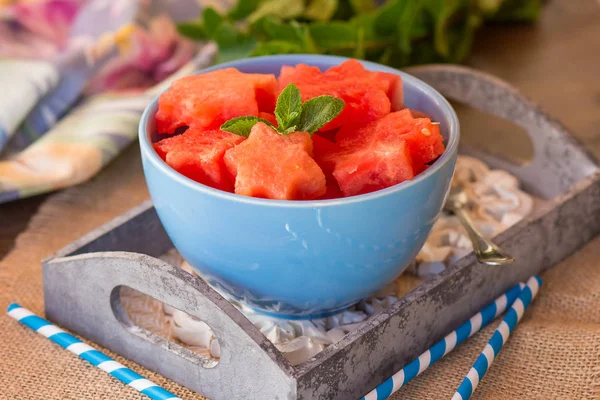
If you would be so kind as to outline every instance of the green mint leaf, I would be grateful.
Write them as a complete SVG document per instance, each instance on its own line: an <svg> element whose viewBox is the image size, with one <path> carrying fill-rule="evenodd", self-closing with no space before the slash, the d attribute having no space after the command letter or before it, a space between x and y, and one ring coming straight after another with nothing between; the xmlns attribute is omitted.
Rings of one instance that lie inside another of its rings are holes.
<svg viewBox="0 0 600 400"><path fill-rule="evenodd" d="M319 96L306 101L302 106L302 111L297 130L303 132L307 132L312 134L339 115L343 109L345 104L343 100L332 96Z"/></svg>
<svg viewBox="0 0 600 400"><path fill-rule="evenodd" d="M275 116L280 130L283 131L292 126L297 125L298 120L302 111L302 102L300 90L292 83L288 84L280 94L277 100L275 110Z"/></svg>
<svg viewBox="0 0 600 400"><path fill-rule="evenodd" d="M296 125L293 126L288 128L282 131L277 131L282 135L288 135L297 131L298 130Z"/></svg>
<svg viewBox="0 0 600 400"><path fill-rule="evenodd" d="M328 21L332 18L338 7L339 1L337 0L311 0L306 9L304 13L304 17L312 20L324 22Z"/></svg>
<svg viewBox="0 0 600 400"><path fill-rule="evenodd" d="M262 122L275 129L275 126L268 121L264 119L252 116L244 116L240 117L234 118L224 123L220 128L221 130L229 132L233 134L247 138L250 134L252 128L257 122Z"/></svg>

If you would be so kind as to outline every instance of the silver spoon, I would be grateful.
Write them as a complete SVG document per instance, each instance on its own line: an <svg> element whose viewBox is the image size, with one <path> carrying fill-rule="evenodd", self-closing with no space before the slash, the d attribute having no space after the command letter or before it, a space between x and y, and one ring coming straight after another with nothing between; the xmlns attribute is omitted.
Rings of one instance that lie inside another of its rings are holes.
<svg viewBox="0 0 600 400"><path fill-rule="evenodd" d="M444 209L456 215L459 219L466 230L472 243L474 251L478 261L484 264L498 266L512 263L516 260L512 256L503 251L494 244L483 237L483 236L477 229L466 211L465 207L468 203L468 196L464 189L461 185L453 185L451 189L445 204Z"/></svg>

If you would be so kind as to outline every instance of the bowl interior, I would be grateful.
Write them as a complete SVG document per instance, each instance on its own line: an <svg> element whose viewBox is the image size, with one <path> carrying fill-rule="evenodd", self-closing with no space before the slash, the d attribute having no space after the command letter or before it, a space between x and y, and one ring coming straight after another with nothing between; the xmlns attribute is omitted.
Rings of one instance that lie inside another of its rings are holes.
<svg viewBox="0 0 600 400"><path fill-rule="evenodd" d="M376 196L385 195L391 192L413 184L417 181L424 180L452 158L457 150L459 138L459 126L458 119L452 107L440 93L422 81L410 75L392 68L371 62L361 61L367 70L395 73L401 76L403 81L404 103L407 107L423 112L431 116L434 121L440 122L440 129L446 148L445 152L440 157L430 168L416 176L413 180L403 182L386 189L367 194L340 199L307 201L284 201L253 198L241 196L211 188L185 177L168 166L156 153L151 144L165 137L156 133L154 117L157 110L157 99L145 110L140 123L140 145L153 162L174 178L187 185L194 185L198 190L209 191L218 196L228 197L233 196L240 201L275 206L297 207L310 206L316 203L323 204L333 204L344 202L365 200ZM203 73L225 68L235 68L246 73L279 74L282 65L295 65L303 63L317 67L323 71L333 66L338 65L348 59L344 57L316 55L281 55L250 58L216 65L198 72Z"/></svg>

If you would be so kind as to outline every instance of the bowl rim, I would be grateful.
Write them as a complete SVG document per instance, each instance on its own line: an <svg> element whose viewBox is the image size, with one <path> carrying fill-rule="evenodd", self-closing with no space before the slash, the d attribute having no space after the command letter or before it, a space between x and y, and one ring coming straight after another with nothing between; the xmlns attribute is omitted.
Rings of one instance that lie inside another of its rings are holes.
<svg viewBox="0 0 600 400"><path fill-rule="evenodd" d="M444 153L426 170L413 179L371 193L335 199L307 200L278 200L249 197L216 189L195 181L181 174L172 168L159 157L151 144L150 135L146 133L151 112L157 105L158 99L162 92L155 96L152 102L146 107L139 122L138 133L142 155L146 155L148 160L171 179L194 190L209 195L231 201L262 206L292 208L307 208L328 207L363 202L391 195L395 193L416 185L432 176L451 160L457 151L460 137L460 129L457 114L451 105L438 91L418 78L397 69L376 63L358 59L368 69L393 73L401 76L403 85L407 82L431 98L444 114L448 115L450 121L448 142ZM287 55L274 55L246 58L216 65L202 69L194 74L199 74L225 68L237 68L250 65L263 64L294 64L326 61L340 63L352 58L338 56L306 54L289 54Z"/></svg>

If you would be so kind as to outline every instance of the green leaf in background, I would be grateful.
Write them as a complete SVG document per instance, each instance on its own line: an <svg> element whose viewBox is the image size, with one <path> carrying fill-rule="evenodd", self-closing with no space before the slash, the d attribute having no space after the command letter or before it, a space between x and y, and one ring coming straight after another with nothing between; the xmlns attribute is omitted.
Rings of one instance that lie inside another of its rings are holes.
<svg viewBox="0 0 600 400"><path fill-rule="evenodd" d="M260 0L239 0L236 5L228 12L227 17L234 21L238 21L243 19L247 17L255 11L258 7L260 3Z"/></svg>
<svg viewBox="0 0 600 400"><path fill-rule="evenodd" d="M504 0L496 13L492 19L496 21L504 22L511 21L517 21L530 22L537 19L541 10L541 0L529 0L525 1L521 0Z"/></svg>
<svg viewBox="0 0 600 400"><path fill-rule="evenodd" d="M414 17L412 21L410 33L410 37L413 39L420 39L428 36L432 29L433 24L424 10L421 2L418 3L419 9Z"/></svg>
<svg viewBox="0 0 600 400"><path fill-rule="evenodd" d="M295 43L290 42L273 40L274 41L261 42L257 43L255 47L251 53L252 56L263 56L277 54L295 54L306 53L301 46Z"/></svg>
<svg viewBox="0 0 600 400"><path fill-rule="evenodd" d="M392 36L396 37L398 45L402 53L408 54L411 50L411 41L413 38L413 25L417 17L421 10L422 0L390 0L377 11L374 23L374 28L379 35L384 36Z"/></svg>
<svg viewBox="0 0 600 400"><path fill-rule="evenodd" d="M262 122L275 129L275 127L268 121L257 117L251 116L244 116L240 117L234 118L224 123L220 128L221 130L229 132L233 134L247 138L250 134L252 128L257 122Z"/></svg>
<svg viewBox="0 0 600 400"><path fill-rule="evenodd" d="M350 4L353 11L357 14L367 13L376 9L377 7L377 1L375 0L349 0Z"/></svg>
<svg viewBox="0 0 600 400"><path fill-rule="evenodd" d="M318 53L319 51L316 47L311 37L307 26L294 21L287 23L283 23L273 18L263 17L257 24L256 28L260 30L260 36L268 42L263 42L264 46L259 45L254 55L278 54L301 53Z"/></svg>
<svg viewBox="0 0 600 400"><path fill-rule="evenodd" d="M438 62L463 62L469 54L477 29L486 22L508 21L531 22L538 17L541 7L541 0L240 0L230 11L222 14L211 8L205 8L199 21L189 21L178 26L179 31L184 35L196 40L214 40L219 46L219 61L261 55L295 53L330 54L367 59L397 67L415 64Z"/></svg>
<svg viewBox="0 0 600 400"><path fill-rule="evenodd" d="M497 12L500 7L502 4L503 0L476 0L476 3L478 7L482 13L483 14L487 16L490 16Z"/></svg>
<svg viewBox="0 0 600 400"><path fill-rule="evenodd" d="M307 100L302 106L302 111L297 131L306 132L312 134L339 115L343 109L345 104L343 100L332 96L320 96Z"/></svg>
<svg viewBox="0 0 600 400"><path fill-rule="evenodd" d="M413 25L417 19L417 15L420 14L421 6L417 0L407 0L397 23L398 28L397 31L398 45L402 52L406 54L410 53L412 49L411 43L414 38L413 33L414 32Z"/></svg>
<svg viewBox="0 0 600 400"><path fill-rule="evenodd" d="M213 8L209 7L203 9L203 14L204 30L209 37L212 37L223 22L223 17L216 12Z"/></svg>
<svg viewBox="0 0 600 400"><path fill-rule="evenodd" d="M263 24L263 28L265 32L271 39L299 43L303 43L306 28L294 21L290 23L283 23L269 18L265 18Z"/></svg>
<svg viewBox="0 0 600 400"><path fill-rule="evenodd" d="M225 21L220 23L212 38L217 44L219 47L219 52L217 60L218 63L228 62L233 60L250 56L256 50L256 39L250 35L240 32L231 22Z"/></svg>
<svg viewBox="0 0 600 400"><path fill-rule="evenodd" d="M256 21L265 16L271 16L283 19L289 19L298 17L302 15L305 9L303 1L295 0L264 0L254 12L248 16L248 21L251 23Z"/></svg>
<svg viewBox="0 0 600 400"><path fill-rule="evenodd" d="M396 32L400 17L402 15L407 3L408 3L414 0L390 0L377 10L374 23L375 31L382 35L390 35Z"/></svg>
<svg viewBox="0 0 600 400"><path fill-rule="evenodd" d="M298 124L302 110L302 100L300 91L297 86L290 82L282 91L277 99L275 110L275 116L280 130L285 130Z"/></svg>
<svg viewBox="0 0 600 400"><path fill-rule="evenodd" d="M447 29L449 25L449 21L454 17L454 14L462 8L469 5L463 0L427 0L423 3L425 7L434 18L434 33L433 31L435 49L438 54L445 58L450 58L450 47L447 34Z"/></svg>
<svg viewBox="0 0 600 400"><path fill-rule="evenodd" d="M338 7L338 0L310 0L309 4L304 12L303 16L309 19L323 22L328 21L332 18Z"/></svg>
<svg viewBox="0 0 600 400"><path fill-rule="evenodd" d="M186 37L196 40L201 40L208 39L209 37L204 30L202 24L202 20L197 21L190 21L183 23L178 24L177 28L180 34Z"/></svg>
<svg viewBox="0 0 600 400"><path fill-rule="evenodd" d="M234 45L227 47L219 47L219 53L217 59L217 63L222 63L231 61L252 56L255 52L258 46L257 42L255 38L250 36L242 37L237 40Z"/></svg>
<svg viewBox="0 0 600 400"><path fill-rule="evenodd" d="M350 22L337 21L333 21L329 23L314 23L309 26L310 35L317 46L325 50L332 49L338 49L342 48L350 49L354 49L356 42L356 33L354 25Z"/></svg>
<svg viewBox="0 0 600 400"><path fill-rule="evenodd" d="M357 39L356 46L353 57L359 59L363 59L366 57L365 44L365 29L362 27L357 30Z"/></svg>
<svg viewBox="0 0 600 400"><path fill-rule="evenodd" d="M454 49L451 60L456 63L460 63L464 61L470 52L471 50L474 37L475 30L481 25L482 21L482 17L474 13L472 13L467 16L466 24L465 22L462 32L459 35L457 44Z"/></svg>

